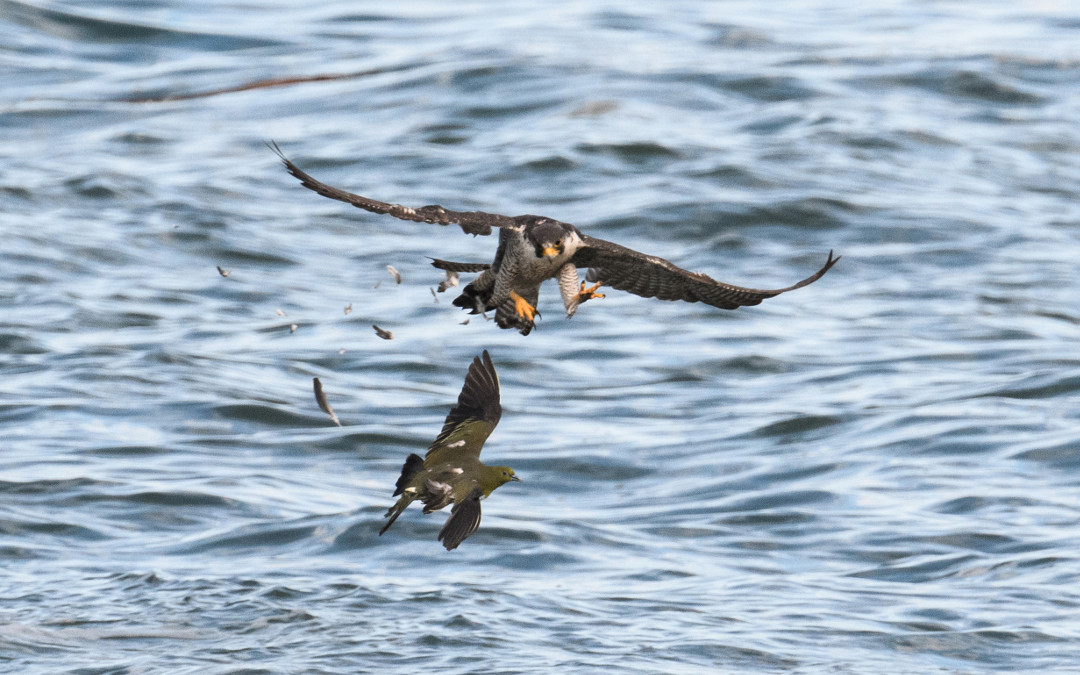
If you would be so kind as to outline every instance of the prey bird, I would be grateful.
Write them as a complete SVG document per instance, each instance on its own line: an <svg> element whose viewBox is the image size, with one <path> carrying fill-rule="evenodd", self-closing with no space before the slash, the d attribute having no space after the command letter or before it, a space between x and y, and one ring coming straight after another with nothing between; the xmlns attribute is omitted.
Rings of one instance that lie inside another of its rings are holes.
<svg viewBox="0 0 1080 675"><path fill-rule="evenodd" d="M507 482L520 480L509 466L487 466L478 460L483 445L500 420L501 414L499 380L489 353L485 350L480 357L475 357L469 369L456 406L451 409L438 436L429 448L424 458L410 453L404 464L393 495L400 498L386 513L388 520L380 530L381 536L414 500L418 499L424 504L423 513L427 514L453 504L451 514L437 537L448 550L452 550L478 529L481 518L480 500L488 497L493 491Z"/></svg>
<svg viewBox="0 0 1080 675"><path fill-rule="evenodd" d="M827 261L816 273L789 287L769 290L752 289L719 282L702 273L687 271L660 257L645 254L583 233L573 225L537 215L507 216L479 211L455 212L434 204L415 208L374 200L327 185L309 175L288 159L276 144L269 144L290 172L303 186L319 194L377 214L387 214L403 220L442 225L456 224L469 235L488 235L498 228L499 241L493 263L464 263L433 259L432 265L447 272L479 274L452 303L475 314L493 310L499 328L515 328L527 336L535 325L540 284L549 279L556 278L568 318L574 315L580 303L605 296L597 292L602 284L644 297L673 301L702 302L724 310L760 304L762 300L809 285L819 279L841 258L830 251ZM577 268L589 268L587 279L596 283L588 287L579 279Z"/></svg>

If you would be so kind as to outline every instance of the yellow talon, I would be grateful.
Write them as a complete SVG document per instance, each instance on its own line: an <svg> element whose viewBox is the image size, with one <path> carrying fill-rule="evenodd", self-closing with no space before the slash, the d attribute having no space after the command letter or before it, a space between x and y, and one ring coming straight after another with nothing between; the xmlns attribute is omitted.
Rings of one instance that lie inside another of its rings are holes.
<svg viewBox="0 0 1080 675"><path fill-rule="evenodd" d="M585 282L581 282L581 286L578 295L578 304L587 301L585 300L604 298L604 294L594 292L602 285L599 281L591 287L587 289Z"/></svg>
<svg viewBox="0 0 1080 675"><path fill-rule="evenodd" d="M532 322L537 312L535 307L534 307L515 291L511 291L509 296L514 302L515 310L518 316L530 322Z"/></svg>

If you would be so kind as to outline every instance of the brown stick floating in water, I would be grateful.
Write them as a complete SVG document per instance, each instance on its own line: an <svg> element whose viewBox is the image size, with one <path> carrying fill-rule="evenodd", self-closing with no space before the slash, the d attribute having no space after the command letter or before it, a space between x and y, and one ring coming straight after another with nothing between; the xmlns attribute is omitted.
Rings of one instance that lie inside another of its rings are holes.
<svg viewBox="0 0 1080 675"><path fill-rule="evenodd" d="M180 101L202 98L263 88L279 87L312 82L322 82L358 78L406 70L417 67L413 64L363 70L348 73L312 75L263 79L234 86L199 92L176 94L166 94L158 96L138 96L120 100L129 103L152 103Z"/></svg>

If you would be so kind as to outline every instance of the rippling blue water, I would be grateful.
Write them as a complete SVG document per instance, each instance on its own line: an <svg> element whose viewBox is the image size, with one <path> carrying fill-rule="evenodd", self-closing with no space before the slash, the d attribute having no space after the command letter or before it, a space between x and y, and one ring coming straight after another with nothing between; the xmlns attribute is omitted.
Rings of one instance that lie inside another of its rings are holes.
<svg viewBox="0 0 1080 675"><path fill-rule="evenodd" d="M825 3L439 3L128 1L88 3L0 0L0 599L0 669L16 673L693 672L880 673L1070 671L1080 660L1080 497L1080 17L1068 3L952 2ZM735 313L611 292L566 321L553 286L544 289L540 327L528 339L453 308L426 256L486 261L495 241L363 213L302 190L263 143L270 138L317 177L383 200L512 213L540 213L736 284L783 286L811 273L833 248L845 258L818 284ZM407 512L383 538L376 535L403 457L433 439L474 354L489 348L502 377L504 416L484 455L523 476L486 501L482 529L454 553L434 540L444 516ZM332 426L310 394L317 375L345 426ZM393 341L377 339L372 323L395 332Z"/></svg>

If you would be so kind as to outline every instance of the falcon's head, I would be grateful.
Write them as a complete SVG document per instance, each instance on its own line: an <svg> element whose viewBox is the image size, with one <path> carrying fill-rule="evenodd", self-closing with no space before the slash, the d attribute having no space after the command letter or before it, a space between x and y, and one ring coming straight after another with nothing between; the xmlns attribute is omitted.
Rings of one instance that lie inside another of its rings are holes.
<svg viewBox="0 0 1080 675"><path fill-rule="evenodd" d="M527 242L533 246L537 258L552 258L561 256L567 253L572 254L580 240L577 229L571 224L540 217L536 217L524 228L524 235Z"/></svg>

